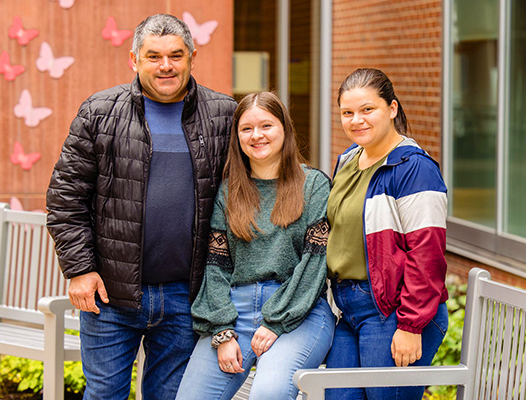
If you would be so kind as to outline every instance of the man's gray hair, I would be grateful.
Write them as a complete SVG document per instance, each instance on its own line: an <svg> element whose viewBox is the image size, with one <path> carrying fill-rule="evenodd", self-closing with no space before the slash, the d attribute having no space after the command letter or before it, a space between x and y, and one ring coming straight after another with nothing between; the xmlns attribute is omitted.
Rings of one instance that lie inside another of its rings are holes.
<svg viewBox="0 0 526 400"><path fill-rule="evenodd" d="M139 56L140 50L144 44L145 38L149 36L159 36L174 35L180 37L189 50L191 58L194 48L194 43L189 28L183 21L176 17L168 14L157 14L148 17L137 26L135 30L132 47L132 51L139 61Z"/></svg>

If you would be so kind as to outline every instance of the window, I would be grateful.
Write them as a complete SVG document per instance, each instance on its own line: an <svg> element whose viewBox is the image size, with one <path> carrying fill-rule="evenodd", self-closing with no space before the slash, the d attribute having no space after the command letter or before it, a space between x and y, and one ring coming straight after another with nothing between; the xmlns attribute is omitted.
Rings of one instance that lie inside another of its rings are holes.
<svg viewBox="0 0 526 400"><path fill-rule="evenodd" d="M526 0L512 1L510 35L509 102L507 106L509 113L509 137L506 178L507 182L506 199L505 231L511 234L526 238L526 112Z"/></svg>
<svg viewBox="0 0 526 400"><path fill-rule="evenodd" d="M510 261L518 269L526 272L526 22L526 0L448 0L445 7L444 88L444 171L449 190L448 243L491 258Z"/></svg>

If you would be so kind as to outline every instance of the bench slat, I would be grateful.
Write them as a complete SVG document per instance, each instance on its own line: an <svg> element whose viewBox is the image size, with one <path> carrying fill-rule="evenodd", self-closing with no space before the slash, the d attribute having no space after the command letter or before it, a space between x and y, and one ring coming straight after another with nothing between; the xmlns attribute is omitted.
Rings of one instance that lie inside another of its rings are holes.
<svg viewBox="0 0 526 400"><path fill-rule="evenodd" d="M4 306L0 305L0 319L5 319L39 325L44 325L44 315L39 311L17 308L19 307L14 307ZM79 330L79 322L78 315L73 316L72 312L68 311L64 317L65 323L65 327L68 329Z"/></svg>
<svg viewBox="0 0 526 400"><path fill-rule="evenodd" d="M10 324L0 323L0 353L24 357L44 361L44 334L43 330L23 326L19 326ZM77 336L66 334L64 336L65 360L72 361L76 361L80 360L80 338Z"/></svg>
<svg viewBox="0 0 526 400"><path fill-rule="evenodd" d="M5 221L10 222L21 223L25 224L45 226L46 222L46 214L41 212L35 212L16 210L8 209L4 210L5 214Z"/></svg>
<svg viewBox="0 0 526 400"><path fill-rule="evenodd" d="M19 326L10 324L0 323L0 335L1 339L0 342L15 345L23 340L33 348L38 349L44 349L44 330L21 326ZM80 349L80 338L74 335L64 334L64 347L70 350Z"/></svg>

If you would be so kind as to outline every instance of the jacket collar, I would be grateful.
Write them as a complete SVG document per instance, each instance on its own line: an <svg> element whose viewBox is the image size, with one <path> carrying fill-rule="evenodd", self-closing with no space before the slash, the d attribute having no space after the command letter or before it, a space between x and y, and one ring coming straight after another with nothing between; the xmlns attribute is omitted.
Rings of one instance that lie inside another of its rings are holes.
<svg viewBox="0 0 526 400"><path fill-rule="evenodd" d="M197 84L194 78L190 75L189 81L187 85L187 90L188 90L187 94L184 99L183 119L186 119L185 116L192 115L194 114L197 108Z"/></svg>
<svg viewBox="0 0 526 400"><path fill-rule="evenodd" d="M389 155L383 165L394 165L408 160L410 156L417 154L425 156L432 160L438 167L438 163L431 158L417 143L414 139L403 136L403 139ZM353 144L340 155L336 164L333 176L333 180L337 172L341 169L358 154L362 147L355 144Z"/></svg>
<svg viewBox="0 0 526 400"><path fill-rule="evenodd" d="M190 76L187 86L188 91L184 99L184 109L183 113L186 115L192 115L195 111L197 107L197 84L193 76ZM131 84L131 94L132 100L136 105L142 109L144 109L144 103L143 98L142 87L139 78L138 73L135 78Z"/></svg>
<svg viewBox="0 0 526 400"><path fill-rule="evenodd" d="M144 108L143 104L143 100L142 87L140 83L139 76L137 73L136 76L134 80L132 81L131 86L131 93L132 101L138 106L142 109Z"/></svg>

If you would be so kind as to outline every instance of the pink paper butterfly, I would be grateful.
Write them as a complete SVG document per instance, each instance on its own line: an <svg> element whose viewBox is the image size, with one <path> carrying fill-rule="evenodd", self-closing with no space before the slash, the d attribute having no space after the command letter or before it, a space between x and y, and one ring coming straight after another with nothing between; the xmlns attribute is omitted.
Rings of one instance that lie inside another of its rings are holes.
<svg viewBox="0 0 526 400"><path fill-rule="evenodd" d="M19 142L15 142L14 151L11 155L11 162L15 165L20 164L21 168L25 170L29 170L32 168L33 164L37 162L41 157L41 153L35 153L25 154L21 145Z"/></svg>
<svg viewBox="0 0 526 400"><path fill-rule="evenodd" d="M24 209L21 202L16 196L12 196L10 200L10 208L11 210L20 211L24 211ZM41 213L45 212L44 210L40 209L33 209L35 210L31 210L31 212L41 212Z"/></svg>
<svg viewBox="0 0 526 400"><path fill-rule="evenodd" d="M116 23L113 17L109 17L106 25L102 32L103 39L110 40L113 46L118 46L122 45L125 40L132 36L133 32L129 30L117 30Z"/></svg>
<svg viewBox="0 0 526 400"><path fill-rule="evenodd" d="M0 73L4 73L4 78L8 81L13 81L16 77L24 72L25 68L21 65L10 65L10 59L9 55L5 50L0 57Z"/></svg>
<svg viewBox="0 0 526 400"><path fill-rule="evenodd" d="M53 52L50 46L47 42L42 42L40 52L40 57L36 61L36 66L38 70L42 72L49 71L50 77L57 79L63 76L64 72L74 63L75 59L69 56L54 58Z"/></svg>
<svg viewBox="0 0 526 400"><path fill-rule="evenodd" d="M193 16L188 12L183 12L183 20L188 26L191 32L193 38L197 44L202 45L206 45L210 40L213 33L218 25L218 21L212 20L205 22L202 24L198 24Z"/></svg>
<svg viewBox="0 0 526 400"><path fill-rule="evenodd" d="M20 211L24 211L24 209L21 202L20 201L16 196L12 196L10 200L10 208L11 210ZM15 145L15 147L17 143L18 144L17 142Z"/></svg>
<svg viewBox="0 0 526 400"><path fill-rule="evenodd" d="M13 39L18 39L18 43L21 45L26 45L34 38L39 35L39 30L29 29L27 30L23 29L23 25L20 16L15 16L12 27L8 30L8 36Z"/></svg>
<svg viewBox="0 0 526 400"><path fill-rule="evenodd" d="M44 107L33 108L32 103L32 97L30 93L27 89L24 89L21 94L18 104L14 108L14 113L16 117L20 118L24 118L26 126L31 127L35 127L39 125L41 121L48 117L52 114L52 110L48 108Z"/></svg>
<svg viewBox="0 0 526 400"><path fill-rule="evenodd" d="M74 4L76 0L59 0L59 4L61 8L67 9L71 8ZM52 0L50 1L54 1L56 0Z"/></svg>
<svg viewBox="0 0 526 400"><path fill-rule="evenodd" d="M16 211L25 211L20 200L15 196L12 196L10 200L10 209ZM25 231L29 231L27 230L34 225L26 224L25 224L25 228L24 226ZM45 211L41 209L35 209L31 211L34 212L39 212L43 213ZM13 226L17 225L15 224L17 223L13 222Z"/></svg>

